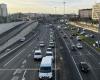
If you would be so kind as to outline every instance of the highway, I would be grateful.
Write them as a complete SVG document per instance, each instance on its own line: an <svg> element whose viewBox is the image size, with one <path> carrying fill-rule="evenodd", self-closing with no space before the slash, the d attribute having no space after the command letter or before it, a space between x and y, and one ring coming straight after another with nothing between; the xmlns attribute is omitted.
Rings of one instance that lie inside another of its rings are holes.
<svg viewBox="0 0 100 80"><path fill-rule="evenodd" d="M72 34L71 30L66 30L68 31L64 30L64 33L66 33L68 37L69 42L70 40L69 49L70 51L70 46L71 44L75 44L75 46L78 42L82 43L83 47L83 49L77 49L76 53L75 51L73 51L75 52L71 51L71 55L72 55L74 59L76 64L77 64L77 67L79 67L79 62L84 61L88 63L89 63L89 64L91 68L91 70L88 75L87 73L86 75L80 71L79 71L83 79L84 80L99 80L100 79L99 74L100 76L99 70L100 72L100 67L99 62L100 60L99 55L100 57L99 53L96 53L94 49L93 49L89 46L87 46L87 44L81 41L77 41L76 38L76 37L75 35L73 39L69 39L71 38L68 36L72 35ZM89 31L88 33L90 33ZM67 40L68 43L67 44L69 43Z"/></svg>
<svg viewBox="0 0 100 80"><path fill-rule="evenodd" d="M39 71L40 63L42 61L35 61L33 57L33 54L34 50L39 49L41 49L43 57L45 56L46 50L47 49L49 45L50 33L51 30L49 29L53 29L54 35L55 44L55 48L53 50L55 59L54 62L54 69L53 76L52 80L100 80L100 59L99 57L100 55L95 52L91 47L87 46L85 42L80 41L83 45L83 49L76 49L76 51L72 51L71 49L71 45L74 44L78 43L79 41L77 41L75 35L73 39L70 39L71 31L71 30L64 29L63 27L60 29L57 28L57 25L53 24L55 26L51 28L49 24L40 24L33 30L35 31L30 32L26 37L25 35L26 40L23 42L18 41L14 44L9 47L11 50L7 53L10 53L1 59L1 54L0 57L0 80L39 80L39 74L38 69ZM80 70L79 65L79 64L81 61L85 61L89 63L91 70L88 72L90 73L84 73ZM23 26L21 27L17 27L19 28L12 31L13 35L10 35L11 33L4 35L10 39L12 37L24 28L27 26ZM40 41L44 41L45 43L45 47L40 48L39 43ZM6 41L8 38L1 38L2 41L4 39L6 43ZM63 38L64 34L68 35L67 36L67 38ZM6 54L7 52L3 51L2 54ZM24 24L25 25L28 23Z"/></svg>
<svg viewBox="0 0 100 80"><path fill-rule="evenodd" d="M16 27L13 28L4 33L0 35L0 45L4 44L5 42L17 34L26 27L33 22L25 22L21 24L16 26Z"/></svg>

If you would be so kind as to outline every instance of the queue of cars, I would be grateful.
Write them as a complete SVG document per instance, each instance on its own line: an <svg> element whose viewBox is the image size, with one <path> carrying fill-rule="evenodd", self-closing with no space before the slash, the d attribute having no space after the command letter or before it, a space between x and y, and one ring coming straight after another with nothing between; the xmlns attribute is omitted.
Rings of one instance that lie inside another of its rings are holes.
<svg viewBox="0 0 100 80"><path fill-rule="evenodd" d="M53 48L55 47L54 37L54 33L52 29L50 29L50 36L49 43L44 56L43 55L42 50L41 52L41 48L45 48L43 47L47 46L44 41L40 41L39 44L39 46L40 48L33 51L33 56L34 60L39 61L40 61L40 66L38 71L39 75L39 79L42 80L47 79L45 80L49 80L53 78L53 72L54 62L53 64L54 58L54 52Z"/></svg>

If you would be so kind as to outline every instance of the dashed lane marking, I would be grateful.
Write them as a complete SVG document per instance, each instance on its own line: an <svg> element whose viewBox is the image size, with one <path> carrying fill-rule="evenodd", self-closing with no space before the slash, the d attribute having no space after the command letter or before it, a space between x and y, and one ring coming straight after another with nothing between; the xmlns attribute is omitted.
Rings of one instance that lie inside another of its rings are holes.
<svg viewBox="0 0 100 80"><path fill-rule="evenodd" d="M63 60L62 56L61 58L60 56L60 60Z"/></svg>
<svg viewBox="0 0 100 80"><path fill-rule="evenodd" d="M22 65L21 68L24 68L26 66Z"/></svg>
<svg viewBox="0 0 100 80"><path fill-rule="evenodd" d="M22 77L22 80L25 80L25 77L27 70L25 70Z"/></svg>
<svg viewBox="0 0 100 80"><path fill-rule="evenodd" d="M30 57L32 55L30 54L26 57Z"/></svg>
<svg viewBox="0 0 100 80"><path fill-rule="evenodd" d="M18 80L20 78L18 76L14 76L11 80Z"/></svg>
<svg viewBox="0 0 100 80"><path fill-rule="evenodd" d="M25 64L27 62L26 58L22 63L23 64Z"/></svg>
<svg viewBox="0 0 100 80"><path fill-rule="evenodd" d="M22 70L20 69L16 69L14 73L12 74L15 75L22 72Z"/></svg>
<svg viewBox="0 0 100 80"><path fill-rule="evenodd" d="M24 51L26 50L24 49L20 52L18 53L20 54L18 54L5 64L2 66L5 67L6 66L17 57L21 54L22 54L23 50Z"/></svg>

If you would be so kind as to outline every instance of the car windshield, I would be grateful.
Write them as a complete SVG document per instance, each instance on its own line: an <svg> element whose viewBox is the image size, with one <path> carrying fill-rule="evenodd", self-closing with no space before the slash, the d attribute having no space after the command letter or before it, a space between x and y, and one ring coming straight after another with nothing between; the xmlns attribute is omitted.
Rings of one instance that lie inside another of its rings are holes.
<svg viewBox="0 0 100 80"><path fill-rule="evenodd" d="M46 55L48 56L52 56L52 54L47 53Z"/></svg>
<svg viewBox="0 0 100 80"><path fill-rule="evenodd" d="M35 53L35 55L41 55L41 53Z"/></svg>
<svg viewBox="0 0 100 80"><path fill-rule="evenodd" d="M85 68L88 68L88 65L85 63L84 63L81 65Z"/></svg>
<svg viewBox="0 0 100 80"><path fill-rule="evenodd" d="M42 67L40 68L40 72L44 73L48 73L51 72L51 67L47 66L49 67Z"/></svg>

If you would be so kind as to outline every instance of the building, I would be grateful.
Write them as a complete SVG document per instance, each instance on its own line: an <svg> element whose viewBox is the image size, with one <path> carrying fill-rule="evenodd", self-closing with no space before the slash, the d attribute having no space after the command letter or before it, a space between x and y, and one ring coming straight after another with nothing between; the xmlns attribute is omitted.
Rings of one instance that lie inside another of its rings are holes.
<svg viewBox="0 0 100 80"><path fill-rule="evenodd" d="M78 15L73 13L71 14L66 14L66 17L70 18L68 19L73 19L78 18Z"/></svg>
<svg viewBox="0 0 100 80"><path fill-rule="evenodd" d="M96 3L93 7L92 14L92 19L98 20L100 17L100 3Z"/></svg>
<svg viewBox="0 0 100 80"><path fill-rule="evenodd" d="M83 9L79 10L79 17L82 18L88 18L88 19L92 18L92 9Z"/></svg>
<svg viewBox="0 0 100 80"><path fill-rule="evenodd" d="M8 17L7 6L6 4L0 4L0 16L6 17L7 15Z"/></svg>

